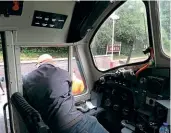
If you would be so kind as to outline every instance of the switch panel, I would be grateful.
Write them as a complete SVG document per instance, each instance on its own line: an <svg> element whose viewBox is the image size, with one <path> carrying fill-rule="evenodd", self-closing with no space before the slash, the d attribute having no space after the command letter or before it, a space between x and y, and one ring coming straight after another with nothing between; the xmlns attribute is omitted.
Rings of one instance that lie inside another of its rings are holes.
<svg viewBox="0 0 171 133"><path fill-rule="evenodd" d="M41 11L35 11L34 14L32 22L32 26L43 27L47 28L51 28L62 29L64 25L67 18L67 15L58 14L54 13L45 12Z"/></svg>

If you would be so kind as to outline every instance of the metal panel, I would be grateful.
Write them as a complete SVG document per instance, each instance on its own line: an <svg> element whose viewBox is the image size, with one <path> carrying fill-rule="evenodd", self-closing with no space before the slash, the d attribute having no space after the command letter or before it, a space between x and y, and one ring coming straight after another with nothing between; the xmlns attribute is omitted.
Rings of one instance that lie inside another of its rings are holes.
<svg viewBox="0 0 171 133"><path fill-rule="evenodd" d="M74 10L75 1L28 1L24 1L23 6L23 11L21 16L17 16L3 17L3 14L0 18L0 30L2 31L13 30L17 30L17 36L15 36L17 44L27 43L28 45L32 43L33 44L37 44L41 45L41 42L46 42L46 44L50 44L48 43L55 44L52 46L56 46L56 44L60 44L64 43L68 32L69 26L72 16L73 8ZM35 27L31 26L32 20L33 15L35 10L49 12L54 13L67 15L68 16L66 21L62 30L60 29L54 29Z"/></svg>
<svg viewBox="0 0 171 133"><path fill-rule="evenodd" d="M82 67L80 68L85 71L81 71L83 72L82 75L84 78L86 84L87 90L87 92L82 94L83 95L79 95L75 96L75 100L76 102L82 100L82 101L90 99L90 92L93 87L92 87L90 82L92 81L92 77L89 76L90 71L89 70L91 69L87 68L87 64L90 62L86 62L86 58L84 58L88 56L85 54L87 54L81 46L81 49L78 49L80 48L78 47L83 45L78 45L74 47L75 52L77 53L78 59L80 63L81 66L77 66L80 67ZM92 84L93 86L93 83Z"/></svg>
<svg viewBox="0 0 171 133"><path fill-rule="evenodd" d="M7 57L6 57L8 69L7 68L8 75L5 76L8 76L9 83L8 86L9 91L9 96L10 98L12 94L19 91L20 93L22 89L20 69L20 50L19 46L15 46L14 43L13 36L13 32L11 31L6 31L5 34L6 50ZM17 126L16 125L20 125L20 121L16 121L19 120L16 118L17 116L13 109L11 105L9 105L9 109L11 110L11 116L12 126L14 130L14 132L17 132L21 130L17 128L16 128ZM15 124L15 128L14 127Z"/></svg>
<svg viewBox="0 0 171 133"><path fill-rule="evenodd" d="M23 94L22 81L21 69L20 58L20 47L15 45L14 48L15 58L16 72L17 77L16 75L17 80L17 84L18 88L17 91L21 93L22 94Z"/></svg>
<svg viewBox="0 0 171 133"><path fill-rule="evenodd" d="M156 1L151 1L149 2L150 12L151 24L153 36L153 40L155 56L155 63L157 67L170 67L170 59L164 55L163 51L162 53L161 39L160 26L160 22L159 9L158 2Z"/></svg>
<svg viewBox="0 0 171 133"><path fill-rule="evenodd" d="M70 75L72 79L72 72L73 74L72 69L72 65L73 51L73 46L69 46L69 50L68 59L68 70L70 74Z"/></svg>
<svg viewBox="0 0 171 133"><path fill-rule="evenodd" d="M8 75L10 83L9 86L10 97L15 91L16 93L18 90L17 74L16 71L16 64L15 51L13 41L13 36L12 31L6 31L5 34L6 43L7 47L6 46L7 50L6 48L7 54L7 64L9 67L8 71L9 75Z"/></svg>

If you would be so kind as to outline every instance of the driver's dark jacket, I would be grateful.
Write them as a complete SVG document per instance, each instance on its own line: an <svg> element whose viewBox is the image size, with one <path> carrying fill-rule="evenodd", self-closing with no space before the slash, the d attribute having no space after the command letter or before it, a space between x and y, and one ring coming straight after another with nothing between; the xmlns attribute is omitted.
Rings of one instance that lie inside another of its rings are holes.
<svg viewBox="0 0 171 133"><path fill-rule="evenodd" d="M68 128L72 126L80 120L81 120L82 116L83 116L81 112L77 110L76 109L74 105L74 98L71 93L71 79L68 72L64 70L54 66L50 64L43 64L37 69L30 73L26 76L23 77L23 92L24 96L29 103L31 105L41 114L42 118L47 125L49 126L53 133L55 133L61 130Z"/></svg>

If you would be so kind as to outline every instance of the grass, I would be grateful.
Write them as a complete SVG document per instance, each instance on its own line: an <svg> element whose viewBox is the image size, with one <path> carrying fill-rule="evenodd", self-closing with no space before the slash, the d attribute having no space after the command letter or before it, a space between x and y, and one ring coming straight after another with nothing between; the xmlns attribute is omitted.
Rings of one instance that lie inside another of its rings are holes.
<svg viewBox="0 0 171 133"><path fill-rule="evenodd" d="M42 54L46 54L42 52L43 53L39 52L41 53L36 53L30 52L32 53L21 53L21 57L20 60L22 61L37 60L37 58ZM54 52L50 53L47 53L53 56L55 58L67 58L68 55L65 53L59 55L58 53ZM142 53L137 54L133 53L131 56L131 58L140 57L147 57L147 55L143 55ZM117 56L119 55L114 55L113 59L115 60L116 59L127 59L127 56L123 55ZM2 51L0 51L0 62L3 62L3 58ZM171 53L168 52L167 54L169 55Z"/></svg>
<svg viewBox="0 0 171 133"><path fill-rule="evenodd" d="M46 53L21 53L21 59L20 57L21 61L26 60L35 60L41 55ZM52 52L54 53L47 53L50 54L52 57L57 58L66 58L68 55L64 53L59 55L59 54Z"/></svg>
<svg viewBox="0 0 171 133"><path fill-rule="evenodd" d="M43 53L21 53L21 57L20 60L22 61L37 60L37 59L41 54L45 54ZM53 52L51 53L47 53L53 56L55 58L67 58L68 55L65 53L59 55L58 53ZM128 57L124 55L117 56L119 55L114 55L114 59L113 57L114 61L116 59L125 59ZM138 54L140 55L135 54L137 55L134 54L130 57L142 57L147 55ZM0 51L0 62L3 62L3 58L2 51Z"/></svg>
<svg viewBox="0 0 171 133"><path fill-rule="evenodd" d="M41 55L46 53L21 53L21 57L20 60L23 61L36 60L37 60L37 58ZM65 54L60 54L60 55L56 53L52 52L54 53L47 53L50 54L52 57L57 58L66 58L68 55L64 53ZM0 53L0 62L3 62L3 56L1 50Z"/></svg>

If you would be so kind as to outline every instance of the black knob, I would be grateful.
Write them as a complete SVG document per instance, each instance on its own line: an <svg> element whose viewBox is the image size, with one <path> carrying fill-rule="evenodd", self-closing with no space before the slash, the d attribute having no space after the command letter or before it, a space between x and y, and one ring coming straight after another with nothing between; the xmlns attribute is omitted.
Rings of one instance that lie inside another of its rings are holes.
<svg viewBox="0 0 171 133"><path fill-rule="evenodd" d="M110 99L106 99L104 103L105 106L109 107L111 104L111 103Z"/></svg>
<svg viewBox="0 0 171 133"><path fill-rule="evenodd" d="M119 106L120 105L117 104L113 105L113 109L114 111L118 111L119 110Z"/></svg>
<svg viewBox="0 0 171 133"><path fill-rule="evenodd" d="M128 108L124 108L122 111L122 114L126 116L129 114L129 109Z"/></svg>

